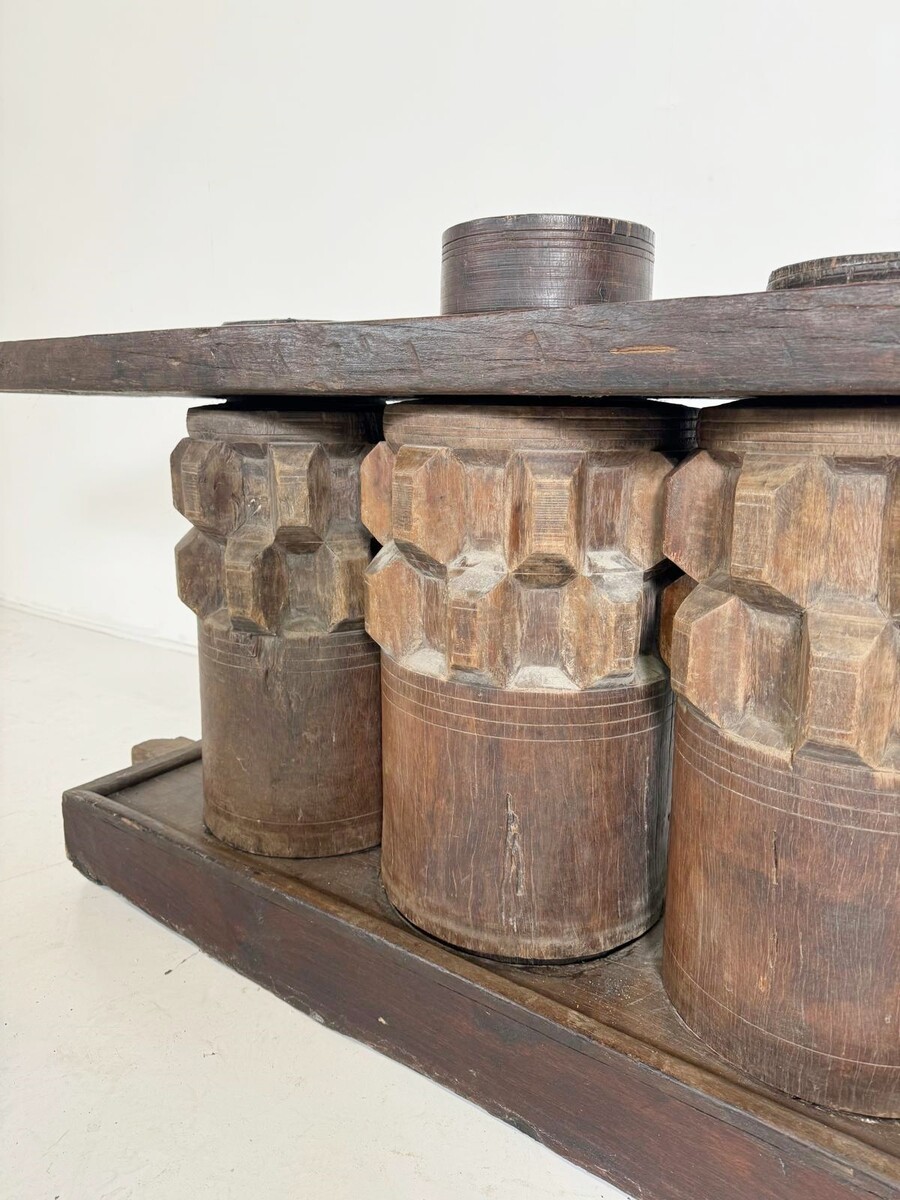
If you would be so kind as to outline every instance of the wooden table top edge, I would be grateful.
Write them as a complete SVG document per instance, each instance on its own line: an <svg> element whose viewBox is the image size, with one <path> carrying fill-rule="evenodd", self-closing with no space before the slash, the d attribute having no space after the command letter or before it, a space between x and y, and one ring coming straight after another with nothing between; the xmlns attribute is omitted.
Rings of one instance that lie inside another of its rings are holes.
<svg viewBox="0 0 900 1200"><path fill-rule="evenodd" d="M0 391L23 393L162 395L201 397L418 397L540 396L547 399L621 397L733 399L748 396L900 396L900 280L778 291L471 314L358 321L281 320L233 322L221 325L2 342L0 346Z"/></svg>

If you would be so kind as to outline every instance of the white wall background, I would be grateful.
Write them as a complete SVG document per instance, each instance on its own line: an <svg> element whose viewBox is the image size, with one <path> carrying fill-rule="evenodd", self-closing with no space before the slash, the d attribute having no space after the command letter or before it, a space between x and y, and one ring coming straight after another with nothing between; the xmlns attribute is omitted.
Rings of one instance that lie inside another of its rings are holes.
<svg viewBox="0 0 900 1200"><path fill-rule="evenodd" d="M713 0L604 0L302 3L297 0L0 0L0 340L288 316L349 318L424 314L437 309L441 230L456 221L494 213L564 211L628 217L651 225L657 232L656 295L661 296L759 290L772 267L807 257L900 246L898 135L900 7L896 3L770 0L744 5ZM167 455L182 433L185 401L168 399L1 397L0 402L0 598L146 638L193 642L193 619L175 597L172 547L187 527L171 508Z"/></svg>

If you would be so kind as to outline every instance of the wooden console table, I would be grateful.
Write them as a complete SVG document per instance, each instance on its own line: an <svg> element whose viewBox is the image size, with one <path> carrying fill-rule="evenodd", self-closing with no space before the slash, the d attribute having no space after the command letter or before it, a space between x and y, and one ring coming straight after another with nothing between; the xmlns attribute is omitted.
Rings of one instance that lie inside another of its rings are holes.
<svg viewBox="0 0 900 1200"><path fill-rule="evenodd" d="M587 964L535 967L493 963L451 950L407 925L387 903L378 876L378 851L307 861L260 858L229 848L203 830L199 745L146 761L65 794L65 839L72 862L88 877L113 888L208 952L333 1028L359 1039L464 1095L580 1165L647 1200L840 1200L896 1197L900 1188L900 1123L830 1112L777 1093L722 1062L682 1025L663 993L659 971L660 924L629 946ZM900 283L857 283L809 290L373 322L250 321L209 329L171 330L0 344L0 391L243 398L317 396L324 409L329 397L476 398L495 396L693 398L900 396Z"/></svg>

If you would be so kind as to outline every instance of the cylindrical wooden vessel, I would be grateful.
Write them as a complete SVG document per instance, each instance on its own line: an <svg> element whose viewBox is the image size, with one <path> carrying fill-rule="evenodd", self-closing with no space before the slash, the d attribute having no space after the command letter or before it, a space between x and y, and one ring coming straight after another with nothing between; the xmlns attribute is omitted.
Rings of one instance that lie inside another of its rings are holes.
<svg viewBox="0 0 900 1200"><path fill-rule="evenodd" d="M699 451L669 479L665 544L668 555L690 575L663 604L675 614L667 638L677 714L663 976L666 990L685 1023L724 1057L769 1084L814 1103L875 1116L900 1116L900 554L900 408L890 402L784 401L773 404L746 402L703 412L699 426ZM785 287L796 277L834 283L842 268L830 260L774 273Z"/></svg>
<svg viewBox="0 0 900 1200"><path fill-rule="evenodd" d="M379 434L381 403L327 412L301 406L276 412L250 407L214 406L189 411L188 433L171 457L175 505L195 526L176 548L179 594L198 616L203 750L204 820L213 834L244 851L282 857L310 857L345 853L378 844L381 831L379 652L363 629L363 573L371 557L370 540L359 517L359 465Z"/></svg>
<svg viewBox="0 0 900 1200"><path fill-rule="evenodd" d="M407 919L441 939L478 953L521 960L566 960L598 954L637 936L657 919L661 906L669 786L671 701L665 672L655 654L656 598L665 567L661 546L663 484L692 430L692 415L677 407L636 402L625 408L555 406L399 404L386 410L385 441L362 463L363 518L383 547L367 572L367 629L382 648L385 817L382 868L387 895Z"/></svg>
<svg viewBox="0 0 900 1200"><path fill-rule="evenodd" d="M555 307L610 301L650 299L654 257L654 235L647 227L632 222L600 217L547 214L533 214L484 218L453 226L443 234L441 311L446 314L540 307Z"/></svg>
<svg viewBox="0 0 900 1200"><path fill-rule="evenodd" d="M833 286L846 283L883 281L900 277L900 251L889 251L848 255L806 261L778 268L770 274L767 290L783 290L814 286Z"/></svg>

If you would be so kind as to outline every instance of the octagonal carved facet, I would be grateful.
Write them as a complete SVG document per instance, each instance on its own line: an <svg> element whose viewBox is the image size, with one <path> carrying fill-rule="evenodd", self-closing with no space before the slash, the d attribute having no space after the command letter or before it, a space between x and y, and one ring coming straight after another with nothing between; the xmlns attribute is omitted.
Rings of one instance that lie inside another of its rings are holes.
<svg viewBox="0 0 900 1200"><path fill-rule="evenodd" d="M584 460L583 454L560 452L539 453L526 452L513 456L508 467L507 484L509 529L507 549L507 559L517 580L526 587L558 587L572 579L579 569Z"/></svg>
<svg viewBox="0 0 900 1200"><path fill-rule="evenodd" d="M724 567L730 550L732 520L736 472L731 465L714 457L704 450L699 450L683 462L669 477L666 489L663 547L667 556L689 576L698 581L709 579Z"/></svg>
<svg viewBox="0 0 900 1200"><path fill-rule="evenodd" d="M177 583L180 599L202 619L216 611L224 604L224 544L196 529L191 529L178 543L175 550Z"/></svg>
<svg viewBox="0 0 900 1200"><path fill-rule="evenodd" d="M514 635L509 626L514 619L514 608L511 596L512 584L500 556L485 556L468 561L463 560L448 584L447 658L450 669L482 675L498 683L504 683L513 665Z"/></svg>
<svg viewBox="0 0 900 1200"><path fill-rule="evenodd" d="M399 660L416 652L424 644L425 582L423 576L392 543L380 550L367 571L366 627L371 637L390 655Z"/></svg>
<svg viewBox="0 0 900 1200"><path fill-rule="evenodd" d="M270 468L272 505L272 524L276 541L290 551L304 553L315 551L325 539L330 519L330 492L331 474L328 456L321 445L308 443L288 444L275 443L269 447L268 460Z"/></svg>
<svg viewBox="0 0 900 1200"><path fill-rule="evenodd" d="M361 490L361 519L363 524L380 544L385 545L391 538L391 502L393 479L394 453L386 442L380 442L367 453L360 466Z"/></svg>
<svg viewBox="0 0 900 1200"><path fill-rule="evenodd" d="M206 439L184 438L172 454L173 497L176 508L198 529L214 537L227 537L242 523L244 516L244 479L240 454L227 444Z"/></svg>
<svg viewBox="0 0 900 1200"><path fill-rule="evenodd" d="M579 690L635 677L642 654L654 652L656 596L667 565L663 548L664 485L684 444L684 411L671 408L671 428L654 405L627 410L394 405L386 415L386 441L363 462L361 510L372 536L388 541L366 574L367 631L394 659L425 673L498 687Z"/></svg>
<svg viewBox="0 0 900 1200"><path fill-rule="evenodd" d="M445 576L448 564L462 551L464 535L463 514L464 478L462 465L448 448L403 447L397 454L393 469L392 486L392 527L394 540L409 560L427 574Z"/></svg>

